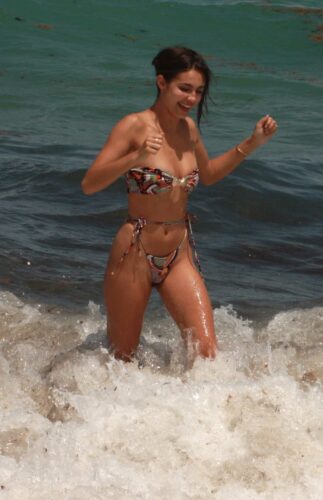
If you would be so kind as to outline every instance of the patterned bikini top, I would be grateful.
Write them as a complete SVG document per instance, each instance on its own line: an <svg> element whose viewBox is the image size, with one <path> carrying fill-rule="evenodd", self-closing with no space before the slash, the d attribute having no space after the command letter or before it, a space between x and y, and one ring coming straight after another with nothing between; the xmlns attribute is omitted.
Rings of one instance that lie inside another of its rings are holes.
<svg viewBox="0 0 323 500"><path fill-rule="evenodd" d="M129 170L125 175L127 186L127 193L156 194L172 190L173 186L182 186L186 192L190 193L198 183L199 179L198 169L196 168L190 173L184 177L179 178L167 172L157 168L145 167L137 167Z"/></svg>

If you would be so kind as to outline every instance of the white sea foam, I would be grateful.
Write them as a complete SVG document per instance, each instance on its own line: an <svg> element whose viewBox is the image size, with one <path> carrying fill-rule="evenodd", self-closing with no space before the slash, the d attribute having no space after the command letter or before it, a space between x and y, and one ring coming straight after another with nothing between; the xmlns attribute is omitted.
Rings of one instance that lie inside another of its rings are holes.
<svg viewBox="0 0 323 500"><path fill-rule="evenodd" d="M323 488L323 461L322 338L323 308L285 312L275 316L266 327L258 328L237 317L231 308L221 308L215 311L220 350L215 362L197 360L191 370L187 368L185 351L174 326L167 317L156 324L152 321L146 323L137 361L126 365L111 358L106 348L104 331L105 319L96 305L92 303L83 315L23 303L11 294L2 293L0 299L0 375L1 379L0 394L0 497L9 500L72 499L196 499L237 500L266 499L320 499Z"/></svg>

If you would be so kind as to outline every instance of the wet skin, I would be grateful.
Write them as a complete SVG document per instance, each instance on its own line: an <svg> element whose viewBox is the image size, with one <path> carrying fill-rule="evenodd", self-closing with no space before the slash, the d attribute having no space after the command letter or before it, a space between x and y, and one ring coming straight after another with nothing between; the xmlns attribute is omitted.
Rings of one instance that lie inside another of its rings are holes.
<svg viewBox="0 0 323 500"><path fill-rule="evenodd" d="M115 126L106 143L83 179L82 186L85 194L92 194L105 188L132 168L146 166L163 170L178 178L185 177L198 166L201 183L213 184L232 172L243 160L245 156L267 141L276 132L277 124L268 114L258 121L251 136L218 157L210 159L201 140L198 130L188 113L200 102L204 88L204 78L200 72L193 69L178 74L168 83L161 74L157 76L156 81L160 94L152 107L139 113L128 115ZM140 237L142 244L132 246L127 256L121 261L123 254L129 247L134 229L132 223L125 223L118 232L113 243L105 273L104 292L108 321L108 338L116 357L125 360L130 360L138 345L145 311L152 288L150 268L143 247L147 253L160 256L167 255L177 247L185 235L186 229L184 223L171 226L159 225L144 226ZM193 341L196 355L214 359L216 352L216 340L212 309L204 281L194 264L189 243L186 238L164 281L156 287L168 310L178 326L184 339ZM187 212L188 194L182 186L176 185L169 191L154 195L132 193L128 195L128 213L133 217L141 217L153 221L166 221L182 219Z"/></svg>

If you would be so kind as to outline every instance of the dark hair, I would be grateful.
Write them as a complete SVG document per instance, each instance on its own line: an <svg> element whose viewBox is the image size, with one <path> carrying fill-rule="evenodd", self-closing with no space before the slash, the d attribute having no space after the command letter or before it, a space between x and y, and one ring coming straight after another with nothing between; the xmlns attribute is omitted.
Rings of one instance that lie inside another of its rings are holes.
<svg viewBox="0 0 323 500"><path fill-rule="evenodd" d="M199 126L201 118L207 111L207 100L209 92L209 87L212 74L210 69L201 55L191 49L179 46L163 48L153 59L152 64L155 67L156 75L161 74L165 79L168 82L175 78L176 74L194 69L202 73L205 83L203 94L198 106L197 113L197 121ZM157 86L158 96L160 92L159 88Z"/></svg>

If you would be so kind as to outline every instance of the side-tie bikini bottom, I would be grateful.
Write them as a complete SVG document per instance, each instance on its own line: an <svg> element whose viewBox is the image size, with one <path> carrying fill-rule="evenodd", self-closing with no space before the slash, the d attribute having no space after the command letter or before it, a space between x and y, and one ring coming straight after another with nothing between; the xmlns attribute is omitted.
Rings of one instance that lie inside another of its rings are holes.
<svg viewBox="0 0 323 500"><path fill-rule="evenodd" d="M152 285L157 285L163 282L168 274L172 264L174 263L187 236L193 252L194 259L201 275L202 273L200 263L197 253L191 225L191 222L193 218L191 214L186 214L185 218L177 220L167 221L153 221L140 217L133 217L129 215L125 221L133 224L133 234L130 244L123 254L120 260L120 264L123 261L135 244L143 249L150 267L151 273L151 281ZM141 241L141 232L146 225L159 225L168 226L182 224L186 225L186 230L184 236L178 246L168 254L164 256L157 256L147 253Z"/></svg>

